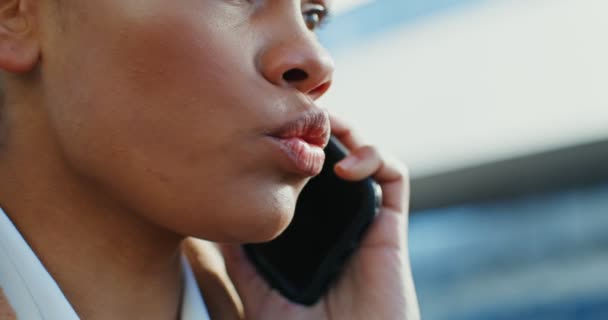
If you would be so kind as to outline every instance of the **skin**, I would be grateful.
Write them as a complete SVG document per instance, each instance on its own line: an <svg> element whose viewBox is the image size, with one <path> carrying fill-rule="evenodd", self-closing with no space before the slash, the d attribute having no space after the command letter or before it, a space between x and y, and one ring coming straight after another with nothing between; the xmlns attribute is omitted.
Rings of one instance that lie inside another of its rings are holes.
<svg viewBox="0 0 608 320"><path fill-rule="evenodd" d="M328 89L333 71L333 62L304 22L301 1L182 0L178 2L161 0L0 0L0 63L4 101L0 113L0 204L62 289L81 319L178 319L181 288L179 259L184 238L191 236L223 244L220 252L193 239L185 244L211 313L218 318L279 319L418 319L418 309L409 267L406 238L408 191L406 171L371 147L363 144L341 120L332 118L332 130L354 153L335 169L344 179L357 180L373 175L384 189L383 209L356 256L352 259L337 286L317 305L308 309L287 302L268 287L243 258L238 243L270 240L284 230L292 217L297 196L309 178L291 169L268 140L267 133L306 111L319 109L312 103ZM304 70L306 77L291 77L289 70Z"/></svg>
<svg viewBox="0 0 608 320"><path fill-rule="evenodd" d="M16 316L3 293L3 291L0 287L0 319L7 320L15 320Z"/></svg>

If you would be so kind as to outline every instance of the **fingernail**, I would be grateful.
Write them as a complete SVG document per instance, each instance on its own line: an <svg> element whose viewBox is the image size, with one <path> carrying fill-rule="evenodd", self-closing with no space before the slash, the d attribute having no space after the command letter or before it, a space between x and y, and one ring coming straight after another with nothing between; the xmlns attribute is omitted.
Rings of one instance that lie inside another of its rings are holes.
<svg viewBox="0 0 608 320"><path fill-rule="evenodd" d="M354 156L351 155L342 160L339 164L343 169L351 169L358 161L358 159Z"/></svg>

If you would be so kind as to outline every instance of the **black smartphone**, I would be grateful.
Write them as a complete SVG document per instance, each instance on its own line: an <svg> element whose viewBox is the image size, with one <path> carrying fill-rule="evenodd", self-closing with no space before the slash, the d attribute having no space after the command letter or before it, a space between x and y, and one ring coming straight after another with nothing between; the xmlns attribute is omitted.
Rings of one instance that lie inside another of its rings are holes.
<svg viewBox="0 0 608 320"><path fill-rule="evenodd" d="M270 242L244 245L245 252L260 273L270 285L291 301L305 305L312 305L322 297L340 272L349 257L358 246L362 237L378 212L381 204L381 190L378 184L371 178L355 182L343 180L334 173L333 166L347 155L348 151L333 135L325 149L326 159L321 173L309 181L302 191L298 199L293 220L282 234Z"/></svg>

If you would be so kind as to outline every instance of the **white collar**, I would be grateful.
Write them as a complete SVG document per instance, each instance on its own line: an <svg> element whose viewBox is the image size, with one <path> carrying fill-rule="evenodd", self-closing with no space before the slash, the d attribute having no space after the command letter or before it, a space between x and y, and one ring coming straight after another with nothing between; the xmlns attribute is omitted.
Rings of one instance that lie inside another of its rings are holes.
<svg viewBox="0 0 608 320"><path fill-rule="evenodd" d="M207 310L199 287L186 257L182 255L182 262L184 278L184 289L181 312L181 320L209 320L210 318Z"/></svg>
<svg viewBox="0 0 608 320"><path fill-rule="evenodd" d="M0 207L0 285L17 315L17 319L38 320L79 320L78 316L56 283L2 209ZM181 312L181 320L208 320L209 316L199 289L190 266L186 258L182 256L182 263L184 279L184 288Z"/></svg>

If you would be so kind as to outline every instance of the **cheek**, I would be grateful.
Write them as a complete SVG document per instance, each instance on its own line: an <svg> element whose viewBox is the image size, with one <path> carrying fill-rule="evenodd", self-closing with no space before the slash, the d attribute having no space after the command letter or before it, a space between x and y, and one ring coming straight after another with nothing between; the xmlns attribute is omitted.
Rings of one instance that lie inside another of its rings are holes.
<svg viewBox="0 0 608 320"><path fill-rule="evenodd" d="M122 145L122 150L128 150L128 156L140 166L152 168L160 175L166 170L165 180L186 181L194 170L198 178L209 179L212 173L225 171L231 164L229 160L238 158L233 149L227 147L243 133L243 139L248 139L246 133L255 123L254 109L248 108L244 95L233 94L232 90L245 93L247 86L239 87L237 83L246 83L245 78L252 72L243 61L249 55L234 50L228 38L218 42L214 31L204 27L195 28L179 19L162 18L163 24L154 23L131 26L115 42L115 46L107 48L103 59L109 60L104 64L97 64L91 67L98 69L94 74L103 74L104 65L111 76L99 78L88 97L96 100L88 104L97 106L83 111L82 115L100 126L90 131L97 133L103 132L106 140L114 145ZM105 94L109 88L112 94Z"/></svg>
<svg viewBox="0 0 608 320"><path fill-rule="evenodd" d="M63 91L58 97L68 97L68 101L60 101L54 111L55 124L62 127L65 139L85 133L97 136L90 140L113 145L122 152L137 153L142 157L147 153L155 154L155 161L159 161L159 155L181 155L193 162L200 160L198 153L206 154L247 124L248 109L243 96L231 94L230 90L243 91L234 85L253 72L243 63L235 63L244 60L245 52L238 58L229 40L218 41L214 30L204 26L195 28L185 20L170 16L154 17L154 22L139 18L132 22L115 23L112 30L104 30L99 26L79 33L78 46L68 53L77 64L70 64L64 76Z"/></svg>
<svg viewBox="0 0 608 320"><path fill-rule="evenodd" d="M208 26L194 27L185 20L162 17L163 24L141 21L135 24L116 25L114 30L93 29L85 31L70 54L79 63L70 65L57 92L52 117L68 162L77 172L95 181L111 196L133 210L159 224L181 233L219 240L266 240L284 228L291 217L298 189L291 184L281 182L277 175L260 169L261 158L251 146L259 137L250 135L264 116L251 100L259 91L254 80L257 75L253 66L253 52L243 42L243 35L223 33Z"/></svg>

